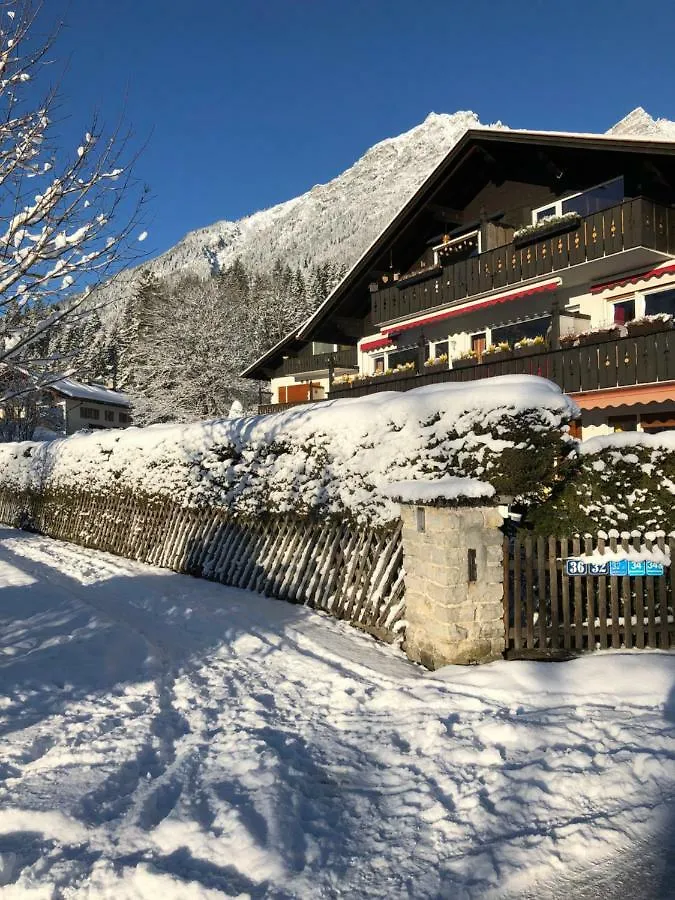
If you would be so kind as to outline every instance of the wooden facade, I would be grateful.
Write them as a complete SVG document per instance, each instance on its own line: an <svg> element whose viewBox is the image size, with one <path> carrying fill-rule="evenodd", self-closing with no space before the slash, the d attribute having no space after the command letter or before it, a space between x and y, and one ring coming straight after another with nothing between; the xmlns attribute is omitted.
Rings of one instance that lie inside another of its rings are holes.
<svg viewBox="0 0 675 900"><path fill-rule="evenodd" d="M406 279L383 286L373 293L371 320L375 326L496 290L508 288L529 280L638 247L647 247L667 254L675 253L675 209L640 197L583 218L573 230L563 223L555 234L549 231L543 239L530 238L485 251L472 258L444 266L441 270L418 278L409 286Z"/></svg>
<svg viewBox="0 0 675 900"><path fill-rule="evenodd" d="M407 390L427 383L464 381L504 374L537 374L554 381L571 393L675 381L671 352L672 334L648 335L637 342L630 336L599 346L560 347L560 315L579 332L597 326L605 313L613 314L606 295L596 295L596 285L675 263L675 143L607 136L558 135L485 129L467 132L309 321L243 373L249 378L312 380L313 373L334 371L339 362L320 354L310 360L312 341L352 346L340 351L346 372L358 363L361 379L350 386L325 378L328 397L356 397L382 390ZM537 336L546 337L548 346L535 355L459 363L479 332L508 328L548 317ZM442 342L452 364L425 369L424 348ZM414 355L417 372L377 377L374 373L408 363Z"/></svg>
<svg viewBox="0 0 675 900"><path fill-rule="evenodd" d="M565 393L572 393L651 383L675 381L675 328L649 334L610 340L599 339L594 343L562 349L545 349L539 353L530 353L453 368L432 367L398 376L394 375L370 379L348 385L335 385L330 394L334 398L363 396L385 390L404 391L430 384L448 382L465 382L503 375L523 374L543 377L555 382Z"/></svg>

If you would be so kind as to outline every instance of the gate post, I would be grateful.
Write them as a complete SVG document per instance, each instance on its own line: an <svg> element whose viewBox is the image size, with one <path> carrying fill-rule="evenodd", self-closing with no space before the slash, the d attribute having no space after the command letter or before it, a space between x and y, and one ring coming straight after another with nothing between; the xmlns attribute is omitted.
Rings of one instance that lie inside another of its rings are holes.
<svg viewBox="0 0 675 900"><path fill-rule="evenodd" d="M432 503L401 502L402 531L406 594L406 631L405 650L410 659L433 669L449 664L468 664L488 662L502 657L505 647L503 596L503 519L496 506L484 505L468 507L436 501Z"/></svg>

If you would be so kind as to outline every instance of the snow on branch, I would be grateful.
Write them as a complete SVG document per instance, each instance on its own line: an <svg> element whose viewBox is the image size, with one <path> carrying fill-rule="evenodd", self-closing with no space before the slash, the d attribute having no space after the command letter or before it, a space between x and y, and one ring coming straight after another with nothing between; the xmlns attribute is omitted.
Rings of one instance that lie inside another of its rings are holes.
<svg viewBox="0 0 675 900"><path fill-rule="evenodd" d="M108 132L96 116L82 129L80 140L72 147L55 146L55 119L62 101L56 89L49 88L42 98L37 93L44 65L49 61L58 32L41 41L35 27L44 5L26 0L3 0L0 4L0 313L13 303L25 311L61 300L59 317L45 316L39 327L41 332L78 307L93 288L139 257L133 235L138 233L146 194L138 190L133 175L134 156L130 152L130 135L118 127ZM33 342L28 334L4 348L0 358L20 359L22 351ZM3 321L0 330L7 334L8 322Z"/></svg>

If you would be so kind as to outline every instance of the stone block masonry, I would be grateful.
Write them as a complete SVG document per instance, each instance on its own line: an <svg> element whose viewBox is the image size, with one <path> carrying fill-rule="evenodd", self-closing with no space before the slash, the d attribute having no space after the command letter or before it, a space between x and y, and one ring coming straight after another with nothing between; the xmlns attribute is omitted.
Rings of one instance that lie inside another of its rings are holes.
<svg viewBox="0 0 675 900"><path fill-rule="evenodd" d="M501 657L505 647L503 607L502 517L494 506L458 507L402 503L401 508L406 597L406 631L405 648L409 658L433 670L447 664L467 664L487 662Z"/></svg>

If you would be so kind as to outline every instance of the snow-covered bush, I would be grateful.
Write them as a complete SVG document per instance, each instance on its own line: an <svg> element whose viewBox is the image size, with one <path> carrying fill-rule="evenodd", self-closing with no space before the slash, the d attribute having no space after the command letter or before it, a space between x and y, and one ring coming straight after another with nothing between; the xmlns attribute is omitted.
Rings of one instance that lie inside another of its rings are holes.
<svg viewBox="0 0 675 900"><path fill-rule="evenodd" d="M190 425L155 426L74 436L44 444L30 442L0 446L0 486L14 490L110 492L123 489L153 497L168 497L187 506L217 505L244 516L294 512L302 515L345 516L361 524L383 525L397 517L399 509L380 489L393 482L469 475L491 484L498 493L539 500L547 496L558 479L559 462L572 445L565 426L578 409L548 380L526 376L506 376L471 383L431 385L404 393L384 392L356 399L320 402L267 416L209 421Z"/></svg>
<svg viewBox="0 0 675 900"><path fill-rule="evenodd" d="M635 432L628 432L594 438L580 444L578 451L566 464L564 476L548 502L531 511L530 520L538 532L549 534L595 533L600 529L637 530L644 532L662 529L668 532L675 530L675 431L654 435Z"/></svg>

